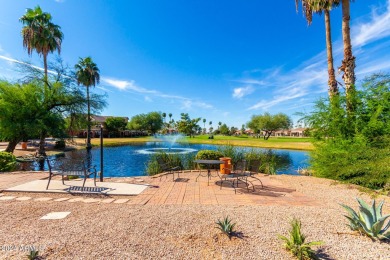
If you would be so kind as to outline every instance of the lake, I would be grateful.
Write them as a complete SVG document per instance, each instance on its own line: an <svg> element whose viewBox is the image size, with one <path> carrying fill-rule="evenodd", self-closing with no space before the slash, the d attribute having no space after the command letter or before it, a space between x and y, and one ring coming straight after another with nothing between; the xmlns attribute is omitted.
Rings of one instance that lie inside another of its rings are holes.
<svg viewBox="0 0 390 260"><path fill-rule="evenodd" d="M141 176L146 175L146 166L152 152L159 149L166 148L165 142L147 142L145 143L138 143L127 145L104 148L104 177L118 177ZM308 167L309 152L304 151L273 149L272 150L279 158L282 163L276 167L276 173L281 174L298 175L297 170L300 167ZM66 152L65 157L54 158L54 168L65 163L74 163L81 160L86 159L88 155L85 149ZM188 144L184 145L178 144L174 144L171 150L180 149L177 151L184 153L192 153L196 154L199 150L217 150L218 145L200 144ZM100 147L91 149L90 156L91 165L96 165L99 170L100 166ZM25 170L41 170L43 166L35 162L33 163L25 163L21 164L21 168ZM268 150L261 148L244 148L242 149ZM47 171L46 162L43 167Z"/></svg>

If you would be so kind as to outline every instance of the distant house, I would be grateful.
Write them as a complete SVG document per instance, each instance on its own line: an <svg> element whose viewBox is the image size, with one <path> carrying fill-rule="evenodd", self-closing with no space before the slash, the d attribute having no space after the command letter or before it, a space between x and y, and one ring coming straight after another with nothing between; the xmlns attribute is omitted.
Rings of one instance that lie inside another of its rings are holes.
<svg viewBox="0 0 390 260"><path fill-rule="evenodd" d="M304 133L307 128L296 128L294 129L286 129L278 130L272 133L271 136L278 137L286 137L284 136L291 137L305 137L305 135ZM261 135L263 136L267 134L266 133L265 131L261 131Z"/></svg>
<svg viewBox="0 0 390 260"><path fill-rule="evenodd" d="M292 131L288 129L285 129L281 130L275 131L273 135L277 137L290 136L291 132Z"/></svg>
<svg viewBox="0 0 390 260"><path fill-rule="evenodd" d="M296 129L291 129L291 136L298 137L303 137L305 136L304 133L306 129L307 128L294 128Z"/></svg>

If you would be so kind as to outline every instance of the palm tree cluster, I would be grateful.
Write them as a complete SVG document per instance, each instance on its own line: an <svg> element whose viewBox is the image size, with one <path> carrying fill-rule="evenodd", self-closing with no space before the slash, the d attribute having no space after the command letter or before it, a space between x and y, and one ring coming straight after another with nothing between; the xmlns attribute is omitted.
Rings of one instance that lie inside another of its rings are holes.
<svg viewBox="0 0 390 260"><path fill-rule="evenodd" d="M350 0L301 0L302 4L302 9L308 23L310 25L312 21L312 17L313 13L321 14L324 13L325 19L326 43L328 62L328 74L329 78L328 82L330 99L333 100L335 96L339 95L338 84L335 78L335 72L333 62L333 58L331 34L331 24L330 11L341 4L342 8L342 31L344 51L344 57L341 65L338 70L344 73L342 77L344 82L347 100L347 112L350 114L354 109L355 78L355 57L353 56L350 32ZM298 11L298 6L299 0L295 0L296 6Z"/></svg>
<svg viewBox="0 0 390 260"><path fill-rule="evenodd" d="M23 40L23 45L27 50L28 54L31 56L34 50L39 56L43 56L45 81L45 87L49 88L48 79L48 69L47 58L48 54L57 51L60 55L63 36L61 27L53 23L51 14L43 11L38 5L33 9L28 8L25 13L20 19L24 26L21 32ZM75 65L76 73L76 82L85 86L87 91L88 121L87 144L87 149L91 149L90 136L91 123L90 112L90 100L89 87L99 84L100 78L99 70L97 66L93 61L91 57L84 58L80 58L79 63ZM46 133L44 130L41 134L41 139L39 153L43 155L45 150L44 145L44 141Z"/></svg>

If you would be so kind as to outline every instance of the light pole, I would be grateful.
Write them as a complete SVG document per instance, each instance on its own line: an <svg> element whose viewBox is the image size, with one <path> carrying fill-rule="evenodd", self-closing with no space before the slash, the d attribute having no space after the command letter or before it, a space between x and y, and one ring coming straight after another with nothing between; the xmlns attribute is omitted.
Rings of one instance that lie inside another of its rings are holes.
<svg viewBox="0 0 390 260"><path fill-rule="evenodd" d="M100 182L103 182L103 166L104 168L103 161L103 124L100 124Z"/></svg>

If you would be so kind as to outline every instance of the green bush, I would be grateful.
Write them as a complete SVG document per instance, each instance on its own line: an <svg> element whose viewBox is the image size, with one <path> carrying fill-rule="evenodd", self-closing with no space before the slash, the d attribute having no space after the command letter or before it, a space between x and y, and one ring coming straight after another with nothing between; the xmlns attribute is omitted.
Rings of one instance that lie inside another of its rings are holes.
<svg viewBox="0 0 390 260"><path fill-rule="evenodd" d="M16 160L15 156L11 153L5 152L0 152L0 172L4 172L11 171L15 170L16 166Z"/></svg>
<svg viewBox="0 0 390 260"><path fill-rule="evenodd" d="M195 158L199 160L220 160L218 159L224 156L220 151L208 150L200 150L196 155L196 157Z"/></svg>
<svg viewBox="0 0 390 260"><path fill-rule="evenodd" d="M362 138L355 138L351 140L339 140L317 143L315 144L316 148L311 154L311 163L314 175L319 177L323 177L342 181L366 187L372 189L379 189L384 188L385 184L390 181L390 148L373 147L368 144Z"/></svg>

